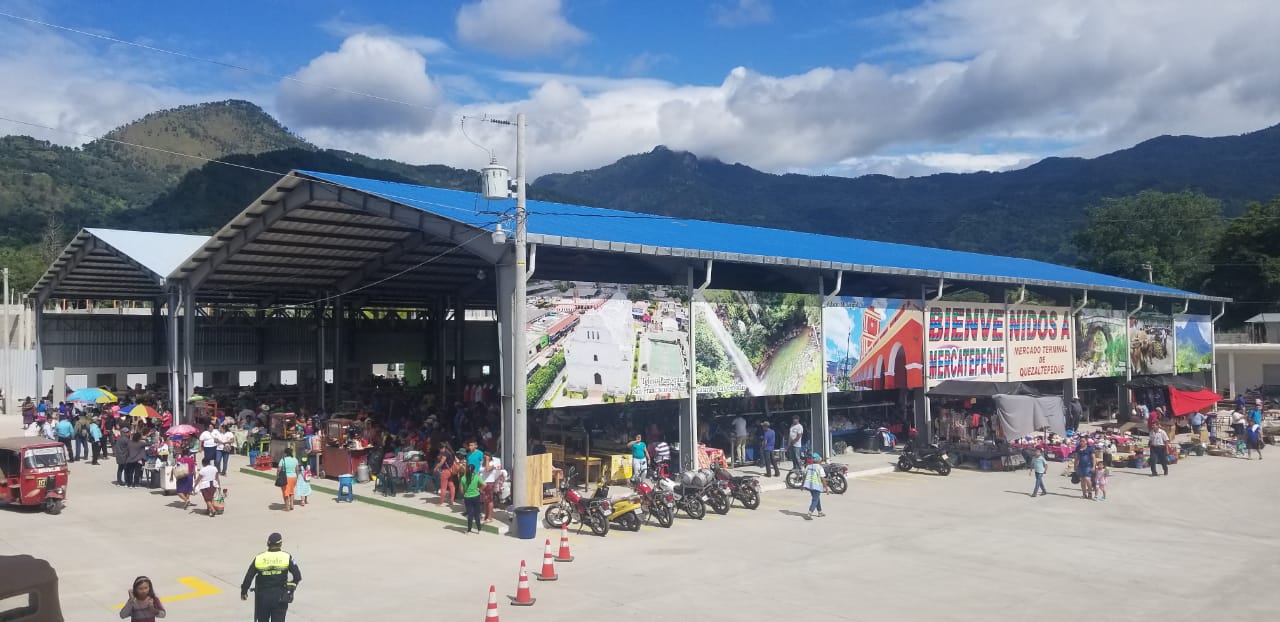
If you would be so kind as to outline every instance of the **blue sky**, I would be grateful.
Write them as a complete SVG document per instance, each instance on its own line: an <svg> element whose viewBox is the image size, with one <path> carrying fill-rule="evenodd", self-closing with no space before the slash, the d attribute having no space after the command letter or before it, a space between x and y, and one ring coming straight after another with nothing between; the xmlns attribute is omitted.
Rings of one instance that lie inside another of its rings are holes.
<svg viewBox="0 0 1280 622"><path fill-rule="evenodd" d="M538 173L591 169L660 144L773 172L918 175L942 171L1000 170L1025 165L1047 155L1096 155L1162 134L1222 135L1256 130L1280 120L1280 47L1270 43L1280 28L1280 2L1254 0L1220 3L1168 0L1155 12L1149 3L1102 0L791 0L739 0L631 2L620 0L470 0L459 2L226 1L213 3L0 0L1 12L251 68L250 72L189 60L0 16L0 71L9 87L0 92L0 115L63 129L58 133L0 122L0 133L25 133L71 145L162 107L235 97L253 101L314 143L413 162L479 167L486 157L467 138L508 158L511 132L473 123L462 135L460 116L529 114L532 168ZM412 104L393 104L320 87L359 91Z"/></svg>

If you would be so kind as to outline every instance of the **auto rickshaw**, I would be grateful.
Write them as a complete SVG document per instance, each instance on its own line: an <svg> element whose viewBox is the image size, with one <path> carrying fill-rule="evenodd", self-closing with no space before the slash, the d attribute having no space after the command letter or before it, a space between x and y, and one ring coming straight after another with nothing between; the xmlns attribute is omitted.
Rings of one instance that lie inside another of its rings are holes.
<svg viewBox="0 0 1280 622"><path fill-rule="evenodd" d="M0 438L0 504L31 506L42 506L47 513L55 515L61 512L65 502L69 471L66 451L61 443L37 437Z"/></svg>

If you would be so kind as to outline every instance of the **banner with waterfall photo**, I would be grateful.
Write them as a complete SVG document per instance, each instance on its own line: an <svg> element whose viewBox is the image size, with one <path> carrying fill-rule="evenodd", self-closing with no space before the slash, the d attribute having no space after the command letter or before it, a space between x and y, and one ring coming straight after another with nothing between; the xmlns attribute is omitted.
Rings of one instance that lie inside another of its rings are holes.
<svg viewBox="0 0 1280 622"><path fill-rule="evenodd" d="M526 301L527 323L525 335L528 354L528 408L566 407L640 400L674 399L688 397L688 292L687 287L571 281L533 281L528 284Z"/></svg>
<svg viewBox="0 0 1280 622"><path fill-rule="evenodd" d="M697 393L701 395L720 397L781 395L820 392L822 388L822 365L818 329L823 309L818 296L805 294L716 290L693 293L692 310L694 325Z"/></svg>
<svg viewBox="0 0 1280 622"><path fill-rule="evenodd" d="M923 312L920 301L861 297L839 297L827 303L823 309L823 332L826 343L825 385L828 392L912 388L921 388L923 384Z"/></svg>
<svg viewBox="0 0 1280 622"><path fill-rule="evenodd" d="M1176 367L1177 373L1198 372L1212 368L1213 324L1209 315L1180 314L1173 317L1175 339Z"/></svg>
<svg viewBox="0 0 1280 622"><path fill-rule="evenodd" d="M1164 314L1143 312L1136 315L1129 320L1130 325L1129 342L1130 361L1133 366L1133 375L1173 374L1175 370L1173 324L1172 317Z"/></svg>
<svg viewBox="0 0 1280 622"><path fill-rule="evenodd" d="M1125 327L1126 315L1125 311L1085 308L1075 316L1075 366L1077 378L1092 378L1124 376L1128 365L1129 353Z"/></svg>

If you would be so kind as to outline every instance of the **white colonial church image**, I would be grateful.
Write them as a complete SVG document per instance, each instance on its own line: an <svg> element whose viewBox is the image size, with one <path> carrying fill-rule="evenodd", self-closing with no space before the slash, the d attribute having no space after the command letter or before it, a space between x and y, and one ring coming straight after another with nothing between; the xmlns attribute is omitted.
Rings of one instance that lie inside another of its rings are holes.
<svg viewBox="0 0 1280 622"><path fill-rule="evenodd" d="M631 303L625 299L611 299L596 309L585 312L569 338L565 350L566 369L566 387L570 392L601 391L620 397L630 393L635 334L632 326Z"/></svg>

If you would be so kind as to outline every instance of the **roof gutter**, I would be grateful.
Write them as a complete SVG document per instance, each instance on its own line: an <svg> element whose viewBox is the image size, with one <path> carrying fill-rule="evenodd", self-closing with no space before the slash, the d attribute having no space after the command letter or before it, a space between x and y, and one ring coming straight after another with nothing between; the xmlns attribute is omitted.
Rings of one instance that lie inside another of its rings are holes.
<svg viewBox="0 0 1280 622"><path fill-rule="evenodd" d="M1184 306L1183 311L1180 313L1184 315L1188 313L1190 303L1190 299L1185 299L1184 302Z"/></svg>
<svg viewBox="0 0 1280 622"><path fill-rule="evenodd" d="M528 245L527 253L528 257L527 270L525 276L525 280L527 281L531 279L536 269L537 248L537 244L532 243Z"/></svg>
<svg viewBox="0 0 1280 622"><path fill-rule="evenodd" d="M1074 317L1077 313L1081 312L1083 308L1087 305L1088 301L1088 290L1083 290L1083 295L1079 305L1077 306L1072 306L1070 316Z"/></svg>
<svg viewBox="0 0 1280 622"><path fill-rule="evenodd" d="M1223 302L1220 309L1219 313L1211 318L1211 324L1216 323L1219 319L1225 315L1225 309L1227 303Z"/></svg>
<svg viewBox="0 0 1280 622"><path fill-rule="evenodd" d="M930 301L936 301L940 300L943 295L944 290L946 285L945 282L945 278L939 278L938 283L938 287L937 294Z"/></svg>
<svg viewBox="0 0 1280 622"><path fill-rule="evenodd" d="M1025 302L1026 296L1026 285L1024 284L1020 287L1018 299L1013 303L1013 307L1019 305Z"/></svg>
<svg viewBox="0 0 1280 622"><path fill-rule="evenodd" d="M710 284L712 276L713 264L714 260L710 259L706 259L705 278L703 283L695 290L699 293L702 293Z"/></svg>
<svg viewBox="0 0 1280 622"><path fill-rule="evenodd" d="M842 288L842 284L844 271L842 270L837 271L837 278L833 289L826 297L823 304L830 303L838 294Z"/></svg>

